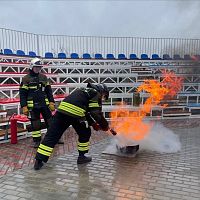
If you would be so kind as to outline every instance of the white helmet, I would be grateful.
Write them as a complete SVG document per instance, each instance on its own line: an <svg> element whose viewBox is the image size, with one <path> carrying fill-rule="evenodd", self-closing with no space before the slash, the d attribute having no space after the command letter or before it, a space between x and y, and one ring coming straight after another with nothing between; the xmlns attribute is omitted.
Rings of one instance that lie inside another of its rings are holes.
<svg viewBox="0 0 200 200"><path fill-rule="evenodd" d="M42 62L42 60L38 58L33 58L30 63L30 67L29 67L31 71L35 65L36 66L43 67Z"/></svg>

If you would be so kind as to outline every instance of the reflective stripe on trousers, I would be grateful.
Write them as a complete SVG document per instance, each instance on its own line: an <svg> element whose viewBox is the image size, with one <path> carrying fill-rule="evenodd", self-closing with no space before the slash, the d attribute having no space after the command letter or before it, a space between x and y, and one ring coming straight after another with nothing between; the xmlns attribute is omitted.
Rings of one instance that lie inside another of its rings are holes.
<svg viewBox="0 0 200 200"><path fill-rule="evenodd" d="M40 130L38 131L32 131L32 137L35 138L41 137L41 131Z"/></svg>
<svg viewBox="0 0 200 200"><path fill-rule="evenodd" d="M84 152L89 150L89 142L85 142L85 143L78 142L78 151Z"/></svg>

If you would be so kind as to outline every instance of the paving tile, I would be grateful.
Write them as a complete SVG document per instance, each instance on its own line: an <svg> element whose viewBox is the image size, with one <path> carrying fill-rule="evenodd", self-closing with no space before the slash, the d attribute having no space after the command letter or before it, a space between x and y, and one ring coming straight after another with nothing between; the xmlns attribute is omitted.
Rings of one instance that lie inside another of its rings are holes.
<svg viewBox="0 0 200 200"><path fill-rule="evenodd" d="M56 147L61 148L43 168L39 171L34 171L32 167L32 159L33 153L28 152L27 156L22 155L27 163L21 169L17 170L12 164L12 158L10 161L0 157L1 162L4 167L7 162L8 170L5 166L6 175L0 176L0 199L39 200L43 199L54 200L64 200L69 199L84 200L117 200L115 199L124 200L130 199L137 200L200 200L200 175L199 171L200 159L200 122L196 119L192 122L167 120L162 123L173 129L175 133L179 135L182 143L182 151L172 154L160 154L155 152L139 151L137 157L131 159L107 155L101 153L110 142L110 138L105 135L98 138L96 134L94 138L93 136L90 154L92 155L93 161L86 165L77 166L76 161L78 155L75 146L75 136L73 140L72 134L66 137L70 143L68 147L65 143L65 149L70 149L70 151L65 151L63 147ZM22 156L19 157L15 155L16 161L22 162ZM13 156L15 153L9 155Z"/></svg>

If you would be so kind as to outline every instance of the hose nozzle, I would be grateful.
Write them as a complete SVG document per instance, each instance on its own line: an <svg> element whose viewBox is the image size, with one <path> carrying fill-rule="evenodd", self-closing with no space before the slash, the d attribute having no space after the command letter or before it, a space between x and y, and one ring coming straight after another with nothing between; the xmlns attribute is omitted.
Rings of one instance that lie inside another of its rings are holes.
<svg viewBox="0 0 200 200"><path fill-rule="evenodd" d="M113 135L117 135L117 132L110 128L111 129L109 129L112 134Z"/></svg>

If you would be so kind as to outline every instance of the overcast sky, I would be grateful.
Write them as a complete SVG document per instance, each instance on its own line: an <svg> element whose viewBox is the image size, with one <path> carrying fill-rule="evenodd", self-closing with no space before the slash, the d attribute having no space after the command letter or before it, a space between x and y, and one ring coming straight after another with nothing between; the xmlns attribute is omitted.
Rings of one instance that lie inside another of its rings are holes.
<svg viewBox="0 0 200 200"><path fill-rule="evenodd" d="M19 30L27 32L46 34L66 35L93 36L121 36L144 37L155 37L192 38L196 38L200 39L200 1L188 0L170 0L166 1L152 0L147 1L143 0L127 0L116 1L106 0L102 1L98 0L88 1L90 0L69 1L65 0L61 1L55 0L42 1L36 0L33 1L29 0L0 0L0 28L5 28Z"/></svg>

